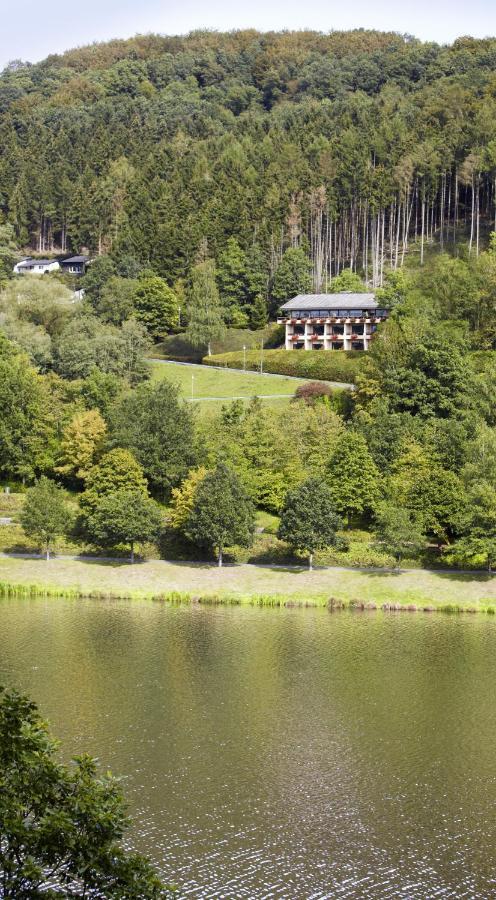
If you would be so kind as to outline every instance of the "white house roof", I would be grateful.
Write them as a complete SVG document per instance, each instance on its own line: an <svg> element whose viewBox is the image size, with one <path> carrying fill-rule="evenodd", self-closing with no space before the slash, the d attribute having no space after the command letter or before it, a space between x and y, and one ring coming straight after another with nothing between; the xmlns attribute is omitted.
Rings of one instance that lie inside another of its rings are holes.
<svg viewBox="0 0 496 900"><path fill-rule="evenodd" d="M281 306L281 310L285 311L298 310L327 310L355 308L360 309L375 309L380 305L373 293L340 292L340 293L331 293L298 295L285 303Z"/></svg>

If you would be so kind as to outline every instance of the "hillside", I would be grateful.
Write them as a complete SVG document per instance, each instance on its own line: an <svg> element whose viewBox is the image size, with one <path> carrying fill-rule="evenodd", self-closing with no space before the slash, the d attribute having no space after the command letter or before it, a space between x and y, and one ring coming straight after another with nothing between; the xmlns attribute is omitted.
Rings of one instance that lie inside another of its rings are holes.
<svg viewBox="0 0 496 900"><path fill-rule="evenodd" d="M420 256L427 240L445 244L466 236L477 247L494 216L496 160L496 39L459 38L452 46L440 46L395 34L360 30L347 33L193 33L184 37L144 36L76 49L34 65L13 62L0 76L0 209L4 219L13 225L17 244L44 252L88 249L112 254L126 273L136 260L151 266L170 283L187 277L202 241L207 240L210 254L218 259L233 236L247 255L253 293L269 291L284 249L302 245L310 257L313 288L319 291L344 265L366 271L373 284L382 283L386 265L399 266L413 245Z"/></svg>

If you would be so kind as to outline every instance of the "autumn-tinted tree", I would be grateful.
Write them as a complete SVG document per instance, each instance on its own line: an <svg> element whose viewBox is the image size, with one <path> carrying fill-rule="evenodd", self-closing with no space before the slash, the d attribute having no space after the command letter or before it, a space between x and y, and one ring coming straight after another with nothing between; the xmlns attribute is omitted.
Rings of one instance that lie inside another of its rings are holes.
<svg viewBox="0 0 496 900"><path fill-rule="evenodd" d="M94 409L77 413L64 429L60 445L60 455L56 470L61 474L66 476L84 480L92 467L96 462L98 456L102 451L106 434L106 425L100 413Z"/></svg>
<svg viewBox="0 0 496 900"><path fill-rule="evenodd" d="M184 527L186 535L197 544L214 550L217 555L219 568L223 563L223 554L225 547L237 544L241 546L250 546L253 540L255 521L253 504L235 473L226 464L218 464L214 471L207 474L196 489L193 506Z"/></svg>
<svg viewBox="0 0 496 900"><path fill-rule="evenodd" d="M278 536L296 550L308 553L310 570L313 566L313 558L316 551L335 545L337 536L336 532L341 526L341 521L337 512L333 495L328 485L321 479L313 477L287 492L282 509Z"/></svg>
<svg viewBox="0 0 496 900"><path fill-rule="evenodd" d="M81 508L89 512L94 509L103 497L118 491L127 491L140 492L144 497L148 495L147 483L142 467L130 451L120 448L115 448L106 453L97 464L88 473L85 480L85 490L80 499Z"/></svg>
<svg viewBox="0 0 496 900"><path fill-rule="evenodd" d="M60 762L58 744L51 736L34 703L16 692L0 689L0 767L1 771L0 812L2 835L0 850L0 880L4 900L49 897L99 897L134 900L157 900L167 895L167 891L147 859L124 849L122 839L130 824L118 782L109 774L100 774L96 761L87 756L78 756L70 766Z"/></svg>
<svg viewBox="0 0 496 900"><path fill-rule="evenodd" d="M134 295L134 304L137 318L146 328L149 334L155 339L163 337L170 331L178 326L179 322L178 313L178 299L175 293L162 278L148 273L139 277Z"/></svg>
<svg viewBox="0 0 496 900"><path fill-rule="evenodd" d="M49 560L52 546L57 537L63 536L69 531L72 519L63 490L51 480L42 475L38 482L27 491L21 517L21 524L26 534L35 540L44 548L47 560Z"/></svg>

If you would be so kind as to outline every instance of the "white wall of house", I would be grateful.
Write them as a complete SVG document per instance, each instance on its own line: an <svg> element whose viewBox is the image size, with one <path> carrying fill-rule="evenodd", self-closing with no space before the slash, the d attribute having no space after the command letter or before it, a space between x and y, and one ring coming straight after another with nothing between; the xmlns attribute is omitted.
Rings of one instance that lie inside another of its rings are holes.
<svg viewBox="0 0 496 900"><path fill-rule="evenodd" d="M22 260L14 266L13 270L14 274L29 274L42 275L48 272L56 271L60 269L59 263L55 260L48 263L38 263L34 260ZM30 264L26 265L27 261Z"/></svg>

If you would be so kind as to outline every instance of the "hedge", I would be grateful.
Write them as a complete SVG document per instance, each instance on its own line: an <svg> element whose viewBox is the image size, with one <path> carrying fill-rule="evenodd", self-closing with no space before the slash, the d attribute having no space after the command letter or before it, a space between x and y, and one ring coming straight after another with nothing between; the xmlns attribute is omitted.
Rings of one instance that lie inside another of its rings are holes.
<svg viewBox="0 0 496 900"><path fill-rule="evenodd" d="M248 329L237 329L231 328L227 329L223 338L212 342L213 352L217 354L234 351L242 351L243 346L252 349L258 348L263 340L265 347L276 347L284 343L284 326L271 324L259 331L252 331ZM187 339L185 334L168 335L163 341L154 345L151 352L152 357L188 362L200 363L207 347L197 348L192 346Z"/></svg>
<svg viewBox="0 0 496 900"><path fill-rule="evenodd" d="M264 350L263 357L263 368L265 372L324 381L334 381L348 383L353 383L358 373L362 370L367 355L362 351L342 351ZM244 352L233 352L217 354L203 358L203 364L238 369L244 369ZM260 350L246 350L246 368L255 371L260 368Z"/></svg>

